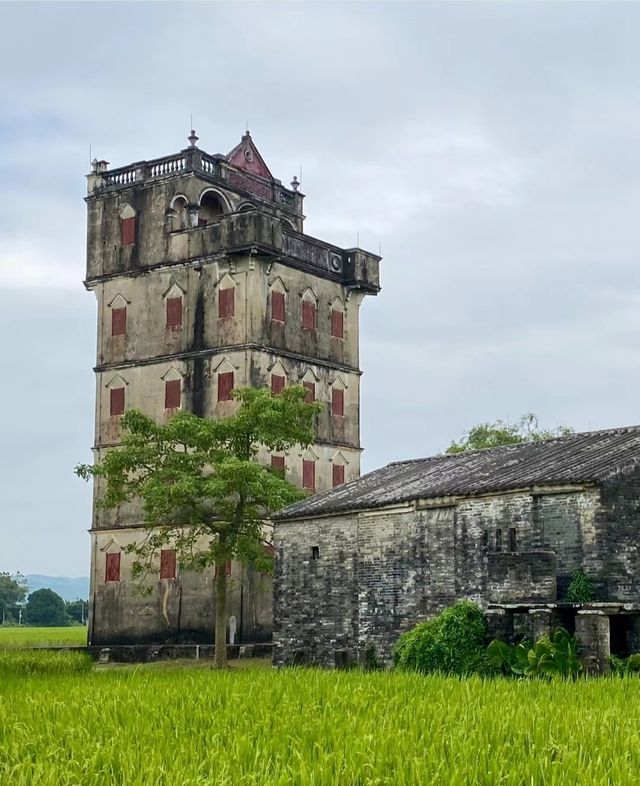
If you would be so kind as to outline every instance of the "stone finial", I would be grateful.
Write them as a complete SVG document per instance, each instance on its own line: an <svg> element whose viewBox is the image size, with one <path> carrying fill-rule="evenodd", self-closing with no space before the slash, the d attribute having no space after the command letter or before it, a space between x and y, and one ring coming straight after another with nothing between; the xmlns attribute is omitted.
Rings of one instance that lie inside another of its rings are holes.
<svg viewBox="0 0 640 786"><path fill-rule="evenodd" d="M194 129L191 129L191 133L189 137L187 138L189 142L191 147L196 147L196 144L199 139Z"/></svg>
<svg viewBox="0 0 640 786"><path fill-rule="evenodd" d="M294 175L290 185L293 191L297 192L301 183L298 180L297 176Z"/></svg>

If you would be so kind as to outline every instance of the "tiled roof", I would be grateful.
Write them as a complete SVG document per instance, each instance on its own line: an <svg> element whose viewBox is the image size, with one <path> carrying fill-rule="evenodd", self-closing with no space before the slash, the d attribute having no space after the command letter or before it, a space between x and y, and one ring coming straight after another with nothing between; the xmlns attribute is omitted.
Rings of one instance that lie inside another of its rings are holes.
<svg viewBox="0 0 640 786"><path fill-rule="evenodd" d="M418 499L452 496L472 496L478 494L539 486L602 481L618 473L630 470L640 463L640 425L623 428L574 434L547 441L528 443L392 463L349 483L318 494L286 508L274 517L276 521L349 511L377 508Z"/></svg>

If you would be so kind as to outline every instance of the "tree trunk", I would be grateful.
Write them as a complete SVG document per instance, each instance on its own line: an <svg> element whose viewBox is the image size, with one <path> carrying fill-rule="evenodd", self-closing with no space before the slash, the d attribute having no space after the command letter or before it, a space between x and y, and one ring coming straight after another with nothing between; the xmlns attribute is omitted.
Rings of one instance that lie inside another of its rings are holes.
<svg viewBox="0 0 640 786"><path fill-rule="evenodd" d="M226 628L227 626L227 612L226 605L227 585L226 564L223 562L216 564L216 579L215 583L216 591L215 641L215 653L214 658L215 668L226 669L227 661Z"/></svg>

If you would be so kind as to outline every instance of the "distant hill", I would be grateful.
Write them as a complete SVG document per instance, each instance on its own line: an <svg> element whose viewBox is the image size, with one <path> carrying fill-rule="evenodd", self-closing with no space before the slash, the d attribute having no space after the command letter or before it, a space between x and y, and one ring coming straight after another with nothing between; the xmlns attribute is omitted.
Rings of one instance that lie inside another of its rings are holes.
<svg viewBox="0 0 640 786"><path fill-rule="evenodd" d="M66 601L70 601L78 599L87 600L89 595L89 577L72 578L66 577L54 577L35 574L25 576L30 593L31 592L44 588L50 589L57 593Z"/></svg>

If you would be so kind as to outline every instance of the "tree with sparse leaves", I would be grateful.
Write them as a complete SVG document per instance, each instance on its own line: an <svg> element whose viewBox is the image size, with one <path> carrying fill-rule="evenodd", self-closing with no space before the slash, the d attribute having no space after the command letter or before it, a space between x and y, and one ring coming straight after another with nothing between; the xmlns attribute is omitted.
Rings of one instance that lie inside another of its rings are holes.
<svg viewBox="0 0 640 786"><path fill-rule="evenodd" d="M226 665L227 591L226 563L233 559L268 572L273 562L265 547L265 521L271 514L303 497L304 493L287 481L281 472L257 463L257 453L262 447L270 452L287 451L297 445L307 447L315 441L315 415L322 409L319 403L305 404L306 391L301 387L287 387L278 396L265 389L246 388L234 391L233 396L240 406L230 418L213 420L203 419L186 412L179 412L164 425L159 425L138 410L128 410L122 418L123 438L121 446L108 452L98 464L76 466L76 473L83 479L97 478L105 482L104 492L97 503L104 508L113 508L137 498L142 499L147 536L144 541L128 548L136 557L133 568L135 577L143 578L159 549L168 544L175 549L183 565L200 570L212 565L216 567L215 663L220 669Z"/></svg>
<svg viewBox="0 0 640 786"><path fill-rule="evenodd" d="M0 572L0 620L12 620L18 616L18 608L23 604L28 591L25 579L19 574L13 576L6 572Z"/></svg>
<svg viewBox="0 0 640 786"><path fill-rule="evenodd" d="M572 428L563 426L552 429L540 429L538 417L533 412L524 415L513 424L509 424L499 419L493 423L482 423L475 426L468 431L459 442L453 441L446 451L447 454L455 454L467 451L528 442L537 442L569 435L575 432Z"/></svg>

